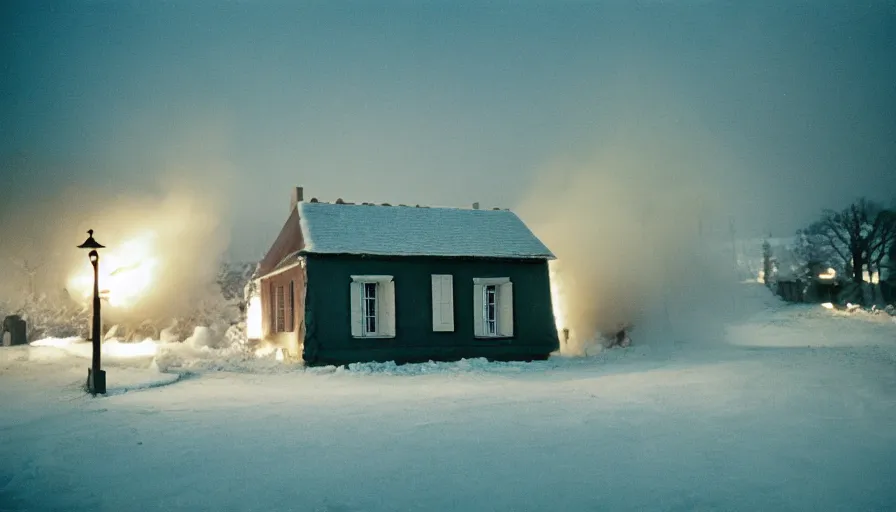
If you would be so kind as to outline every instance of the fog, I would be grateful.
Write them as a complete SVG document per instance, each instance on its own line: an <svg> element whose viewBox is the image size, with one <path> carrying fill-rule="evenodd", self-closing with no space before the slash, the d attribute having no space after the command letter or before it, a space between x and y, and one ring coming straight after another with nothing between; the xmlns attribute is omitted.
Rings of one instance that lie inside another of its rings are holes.
<svg viewBox="0 0 896 512"><path fill-rule="evenodd" d="M599 2L535 2L529 7L498 3L351 4L230 2L212 7L203 3L142 4L103 2L46 5L38 1L3 4L0 55L8 72L0 75L0 293L17 299L31 286L44 293L62 293L81 255L75 248L90 227L110 250L149 229L157 234L157 249L168 255L156 298L142 305L145 315L173 310L205 288L220 259L251 261L261 258L285 220L291 187L304 186L306 195L328 199L469 207L472 203L517 209L558 256L569 301L567 322L581 340L620 324L668 317L669 304L688 304L691 311L709 311L732 279L729 256L716 252L733 221L740 239L790 235L827 207L837 208L862 195L888 204L896 194L896 93L896 10L891 2L755 3ZM22 270L22 261L42 265L39 271Z"/></svg>
<svg viewBox="0 0 896 512"><path fill-rule="evenodd" d="M204 300L213 300L221 295L214 283L229 243L228 210L225 195L208 186L209 172L195 161L186 166L174 165L155 174L156 185L150 190L120 192L109 186L68 187L58 193L48 192L38 201L17 203L4 214L0 226L3 243L0 247L0 300L16 308L32 298L62 304L88 304L92 293L92 270L86 250L76 249L88 236L87 229L93 229L96 240L107 248L100 250L100 281L102 290L110 292L105 314L113 321L139 322L143 320L169 321ZM220 167L215 167L215 177L224 177Z"/></svg>
<svg viewBox="0 0 896 512"><path fill-rule="evenodd" d="M685 115L641 118L636 108L626 113L620 112L617 135L594 143L592 154L553 163L541 169L537 183L518 209L535 233L552 249L558 259L552 263L562 309L560 328L570 329L570 352L580 352L596 341L595 337L610 337L623 327L631 330L646 322L666 321L668 315L691 314L698 310L711 315L729 314L725 298L738 278L731 253L718 249L729 234L729 212L723 198L730 197L737 182L731 175L732 161L709 134Z"/></svg>

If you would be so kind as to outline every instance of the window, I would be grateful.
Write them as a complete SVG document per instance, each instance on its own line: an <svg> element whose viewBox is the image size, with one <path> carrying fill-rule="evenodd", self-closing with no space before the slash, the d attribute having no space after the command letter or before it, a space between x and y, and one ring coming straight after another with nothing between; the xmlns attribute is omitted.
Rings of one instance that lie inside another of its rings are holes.
<svg viewBox="0 0 896 512"><path fill-rule="evenodd" d="M368 337L390 338L395 336L395 287L391 276L352 276L350 287L351 330L352 336L357 338Z"/></svg>
<svg viewBox="0 0 896 512"><path fill-rule="evenodd" d="M276 333L285 332L285 308L284 287L279 285L276 289L277 294L276 297Z"/></svg>
<svg viewBox="0 0 896 512"><path fill-rule="evenodd" d="M483 304L484 302L483 318L485 325L485 334L489 336L496 336L498 331L497 330L497 285L488 285L483 288L484 293Z"/></svg>
<svg viewBox="0 0 896 512"><path fill-rule="evenodd" d="M432 275L432 298L433 332L454 332L453 282L452 275Z"/></svg>
<svg viewBox="0 0 896 512"><path fill-rule="evenodd" d="M269 321L269 332L273 334L285 332L293 332L295 328L295 281L290 281L288 287L280 286L276 286L272 283L270 284L269 295L268 317Z"/></svg>
<svg viewBox="0 0 896 512"><path fill-rule="evenodd" d="M288 296L289 300L289 316L288 320L289 330L291 332L295 331L295 319L296 315L295 306L295 283L292 279L289 284Z"/></svg>
<svg viewBox="0 0 896 512"><path fill-rule="evenodd" d="M377 283L368 282L363 284L363 318L362 331L365 336L377 335Z"/></svg>
<svg viewBox="0 0 896 512"><path fill-rule="evenodd" d="M474 335L481 338L494 337L500 337L505 338L513 336L514 328L513 299L513 285L508 278L474 278Z"/></svg>
<svg viewBox="0 0 896 512"><path fill-rule="evenodd" d="M269 331L272 333L276 333L276 312L277 308L276 303L276 290L273 284L271 282L269 292L269 305L268 309L269 319Z"/></svg>

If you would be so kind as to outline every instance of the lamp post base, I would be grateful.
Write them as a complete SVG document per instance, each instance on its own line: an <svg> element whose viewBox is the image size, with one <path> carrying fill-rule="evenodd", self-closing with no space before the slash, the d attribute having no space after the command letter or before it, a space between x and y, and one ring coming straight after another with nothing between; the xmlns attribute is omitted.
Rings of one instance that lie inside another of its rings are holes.
<svg viewBox="0 0 896 512"><path fill-rule="evenodd" d="M90 393L95 395L98 394L106 394L106 371L99 369L95 374L92 369L88 368L87 388Z"/></svg>

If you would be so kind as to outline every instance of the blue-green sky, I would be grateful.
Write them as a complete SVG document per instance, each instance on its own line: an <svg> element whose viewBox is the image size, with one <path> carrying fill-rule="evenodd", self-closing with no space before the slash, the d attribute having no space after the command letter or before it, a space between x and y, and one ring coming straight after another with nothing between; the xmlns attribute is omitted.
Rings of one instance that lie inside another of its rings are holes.
<svg viewBox="0 0 896 512"><path fill-rule="evenodd" d="M552 169L568 165L588 174L623 172L606 163L675 144L679 151L654 157L652 167L638 175L646 190L682 165L675 156L707 151L714 156L694 170L745 233L789 234L825 206L837 207L861 194L887 201L896 195L896 8L892 2L548 1L491 2L129 1L11 1L0 6L0 161L5 193L31 203L52 203L71 184L131 195L158 192L160 176L172 170L206 184L196 191L221 194L229 205L222 214L232 232L231 255L252 258L265 249L285 218L291 185L304 185L310 197L414 204L514 206L532 195L532 185Z"/></svg>

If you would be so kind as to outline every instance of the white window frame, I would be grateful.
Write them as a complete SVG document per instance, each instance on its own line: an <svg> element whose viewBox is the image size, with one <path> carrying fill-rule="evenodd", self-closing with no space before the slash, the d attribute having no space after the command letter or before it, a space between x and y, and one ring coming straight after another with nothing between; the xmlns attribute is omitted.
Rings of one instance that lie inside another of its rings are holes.
<svg viewBox="0 0 896 512"><path fill-rule="evenodd" d="M498 278L474 278L474 336L478 338L512 338L514 334L514 326L515 320L513 312L513 285L510 279L505 277ZM488 289L494 289L494 318L489 320L488 295Z"/></svg>
<svg viewBox="0 0 896 512"><path fill-rule="evenodd" d="M394 338L396 334L395 325L395 288L392 276L378 275L352 275L350 287L351 330L353 338ZM375 286L374 299L375 329L371 331L368 327L366 302L370 300L366 292L370 285Z"/></svg>

